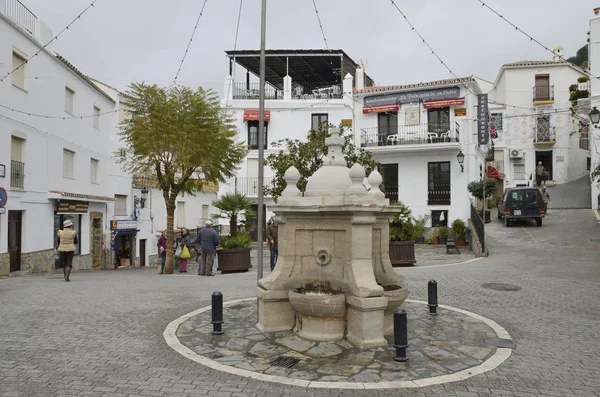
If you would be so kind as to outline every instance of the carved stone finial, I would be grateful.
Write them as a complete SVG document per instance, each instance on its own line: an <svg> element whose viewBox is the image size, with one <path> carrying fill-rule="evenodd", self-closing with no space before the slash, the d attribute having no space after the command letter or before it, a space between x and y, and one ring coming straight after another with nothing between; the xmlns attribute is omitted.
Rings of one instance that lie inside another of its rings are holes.
<svg viewBox="0 0 600 397"><path fill-rule="evenodd" d="M370 174L368 178L369 185L371 186L371 190L368 192L372 195L377 199L380 200L385 198L385 194L381 191L379 186L380 186L383 181L383 179L380 173L376 170L375 170L370 173Z"/></svg>
<svg viewBox="0 0 600 397"><path fill-rule="evenodd" d="M292 166L286 170L284 175L284 179L286 183L286 187L281 195L285 197L294 197L300 195L300 191L297 186L297 184L301 177L299 172L296 167Z"/></svg>
<svg viewBox="0 0 600 397"><path fill-rule="evenodd" d="M357 163L355 163L349 171L349 176L353 184L349 187L348 192L353 194L360 193L366 193L366 190L363 184L364 179L366 174L365 170L363 166Z"/></svg>

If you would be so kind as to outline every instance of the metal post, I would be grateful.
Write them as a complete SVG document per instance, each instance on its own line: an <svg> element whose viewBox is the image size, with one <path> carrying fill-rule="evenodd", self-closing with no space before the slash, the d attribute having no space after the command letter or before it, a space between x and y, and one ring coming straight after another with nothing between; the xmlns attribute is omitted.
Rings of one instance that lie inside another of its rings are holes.
<svg viewBox="0 0 600 397"><path fill-rule="evenodd" d="M434 280L430 280L428 283L428 300L429 314L432 315L437 315L438 300L437 293L437 282Z"/></svg>
<svg viewBox="0 0 600 397"><path fill-rule="evenodd" d="M213 335L219 335L223 334L222 328L223 320L223 297L221 292L216 291L212 293L212 317L213 331L210 333Z"/></svg>
<svg viewBox="0 0 600 397"><path fill-rule="evenodd" d="M409 360L406 353L408 346L407 316L405 310L398 308L394 310L394 344L393 346L396 350L396 355L394 359L396 361L405 362Z"/></svg>
<svg viewBox="0 0 600 397"><path fill-rule="evenodd" d="M257 283L263 276L263 256L264 202L263 181L264 183L264 145L265 141L264 128L264 119L265 83L266 85L265 72L266 68L265 61L266 22L266 0L262 0L261 15L261 31L260 54L260 67L259 108L258 155L258 209L257 214L258 220L257 224L258 228L257 238L258 242L257 247ZM257 298L257 322L259 318L258 297Z"/></svg>
<svg viewBox="0 0 600 397"><path fill-rule="evenodd" d="M485 160L484 161L483 170L482 174L483 192L482 214L482 231L484 230L485 220L486 220L485 216L486 204L487 206L486 199L486 193L485 195L486 187L486 181L485 174L487 170L487 164Z"/></svg>

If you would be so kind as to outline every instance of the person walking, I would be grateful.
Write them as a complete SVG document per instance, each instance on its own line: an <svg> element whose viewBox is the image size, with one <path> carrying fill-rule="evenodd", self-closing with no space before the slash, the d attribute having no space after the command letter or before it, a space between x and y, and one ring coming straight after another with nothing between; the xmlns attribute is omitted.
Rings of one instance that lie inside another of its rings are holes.
<svg viewBox="0 0 600 397"><path fill-rule="evenodd" d="M201 253L198 275L203 276L214 276L213 269L214 258L216 251L216 249L220 242L220 237L217 231L213 227L213 223L211 220L207 220L204 228L199 231L199 237Z"/></svg>
<svg viewBox="0 0 600 397"><path fill-rule="evenodd" d="M78 242L77 232L73 228L73 223L70 219L63 222L63 229L58 231L57 235L59 243L57 248L56 248L59 253L60 265L63 270L64 278L66 282L70 282L70 276L75 250L75 246Z"/></svg>
<svg viewBox="0 0 600 397"><path fill-rule="evenodd" d="M181 252L180 261L180 268L179 273L187 273L187 262L191 255L190 251L191 247L191 240L189 230L184 228L182 231L182 237L180 241Z"/></svg>
<svg viewBox="0 0 600 397"><path fill-rule="evenodd" d="M536 181L537 187L540 187L542 183L542 181L546 173L546 171L541 161L539 161L537 166L536 169Z"/></svg>
<svg viewBox="0 0 600 397"><path fill-rule="evenodd" d="M548 192L547 191L547 187L544 185L542 189L542 196L544 204L545 213L547 214L548 210L548 206L551 204L551 200Z"/></svg>
<svg viewBox="0 0 600 397"><path fill-rule="evenodd" d="M165 263L166 261L166 255L167 241L163 231L162 233L161 231L161 235L158 240L157 244L159 257L161 258L161 263L160 274L164 274Z"/></svg>
<svg viewBox="0 0 600 397"><path fill-rule="evenodd" d="M270 268L272 272L275 267L278 257L278 225L275 219L275 214L271 218L271 222L267 228L266 236L270 249Z"/></svg>

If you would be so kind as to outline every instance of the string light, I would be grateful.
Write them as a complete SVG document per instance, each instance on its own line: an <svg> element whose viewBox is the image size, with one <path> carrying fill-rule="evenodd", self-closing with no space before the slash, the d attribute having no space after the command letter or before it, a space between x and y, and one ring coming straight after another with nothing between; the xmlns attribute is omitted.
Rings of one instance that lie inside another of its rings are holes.
<svg viewBox="0 0 600 397"><path fill-rule="evenodd" d="M563 61L570 64L582 73L588 76L596 79L600 79L600 77L594 75L587 71L583 69L579 66L565 58L560 54L555 51L550 49L539 41L521 29L483 1L481 0L476 0L484 7L488 8L492 12L500 18L510 25L515 28L515 30L521 33L530 39L530 41L534 42Z"/></svg>
<svg viewBox="0 0 600 397"><path fill-rule="evenodd" d="M44 45L28 59L26 60L20 65L5 75L4 77L0 78L0 82L2 82L8 77L21 67L26 64L32 59L37 56L49 45L54 41L58 39L59 36L67 30L69 30L70 26L74 24L78 20L90 9L91 9L98 0L94 0L80 13L64 28L49 41Z"/></svg>
<svg viewBox="0 0 600 397"><path fill-rule="evenodd" d="M197 29L200 20L203 14L204 9L208 0L205 0L203 4L197 19L193 30L182 59L175 77L171 86L175 85L177 81L179 75L185 61Z"/></svg>
<svg viewBox="0 0 600 397"><path fill-rule="evenodd" d="M460 79L443 60L425 39L421 34L410 21L407 17L405 13L401 10L394 0L391 0L392 5L394 6L414 32L420 38L422 43L431 51L431 54L435 56L454 78L460 81ZM499 105L508 107L524 109L529 110L534 110L534 107L525 107L514 105L512 105L496 101L488 100L488 102ZM476 95L464 82L460 82L463 87L471 94Z"/></svg>

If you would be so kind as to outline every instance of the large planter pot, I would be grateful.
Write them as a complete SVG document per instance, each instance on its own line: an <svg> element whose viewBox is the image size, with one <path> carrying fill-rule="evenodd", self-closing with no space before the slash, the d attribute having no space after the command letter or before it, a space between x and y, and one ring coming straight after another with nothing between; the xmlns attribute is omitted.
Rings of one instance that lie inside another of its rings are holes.
<svg viewBox="0 0 600 397"><path fill-rule="evenodd" d="M458 246L466 246L466 242L464 238L458 238L457 243Z"/></svg>
<svg viewBox="0 0 600 397"><path fill-rule="evenodd" d="M251 268L250 248L240 248L238 249L223 249L218 251L218 266L221 273L236 272L246 271Z"/></svg>
<svg viewBox="0 0 600 397"><path fill-rule="evenodd" d="M425 244L425 237L423 236L419 237L418 237L416 241L417 244Z"/></svg>
<svg viewBox="0 0 600 397"><path fill-rule="evenodd" d="M409 266L413 266L416 262L415 255L415 243L411 241L404 241L400 242L389 242L389 250L390 260L393 267Z"/></svg>
<svg viewBox="0 0 600 397"><path fill-rule="evenodd" d="M491 210L485 210L485 217L484 222L486 223L490 223L491 221Z"/></svg>
<svg viewBox="0 0 600 397"><path fill-rule="evenodd" d="M439 237L439 244L442 245L446 245L447 241L447 237Z"/></svg>
<svg viewBox="0 0 600 397"><path fill-rule="evenodd" d="M320 292L316 290L290 290L288 294L289 302L296 314L296 323L294 330L299 336L309 340L320 341L334 341L344 338L345 322L345 294L341 292Z"/></svg>

